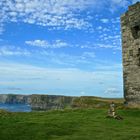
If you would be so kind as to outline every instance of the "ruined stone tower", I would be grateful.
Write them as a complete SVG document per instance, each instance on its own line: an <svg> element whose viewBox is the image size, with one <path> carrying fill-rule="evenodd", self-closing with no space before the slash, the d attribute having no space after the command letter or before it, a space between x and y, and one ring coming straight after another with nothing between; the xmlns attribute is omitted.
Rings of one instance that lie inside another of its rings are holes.
<svg viewBox="0 0 140 140"><path fill-rule="evenodd" d="M137 3L131 6L129 6L129 8L127 12L121 16L121 21L122 37L123 63L123 69L124 87L124 96L128 105L132 106L133 107L140 107L140 2L137 2Z"/></svg>

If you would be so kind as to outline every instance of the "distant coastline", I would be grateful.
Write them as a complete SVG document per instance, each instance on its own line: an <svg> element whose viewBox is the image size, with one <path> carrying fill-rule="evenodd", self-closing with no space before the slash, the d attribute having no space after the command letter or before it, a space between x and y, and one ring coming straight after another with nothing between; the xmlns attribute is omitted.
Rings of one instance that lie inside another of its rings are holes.
<svg viewBox="0 0 140 140"><path fill-rule="evenodd" d="M28 110L37 111L44 111L60 109L71 108L97 108L108 107L108 104L112 101L116 102L118 104L123 104L124 100L125 99L119 98L104 98L91 96L87 96L75 97L71 96L53 95L43 95L37 94L27 95L9 94L0 94L0 104L4 106L4 104L5 104L7 108L9 106L10 109L10 106L17 107L19 106L19 108L25 107L25 111L27 106L27 111ZM29 109L28 107L29 105L30 107ZM23 110L24 112L24 109Z"/></svg>

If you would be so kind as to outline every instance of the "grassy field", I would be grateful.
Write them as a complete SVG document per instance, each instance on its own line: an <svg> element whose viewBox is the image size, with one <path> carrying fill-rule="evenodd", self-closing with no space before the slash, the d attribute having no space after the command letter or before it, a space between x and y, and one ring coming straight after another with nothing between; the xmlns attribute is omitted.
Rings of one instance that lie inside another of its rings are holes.
<svg viewBox="0 0 140 140"><path fill-rule="evenodd" d="M110 103L113 101L117 107L117 108L121 109L124 108L124 104L122 103L124 103L124 99L122 98L105 98L90 96L82 96L78 98L77 98L73 101L72 106L76 107L77 108L106 108L106 109L108 108Z"/></svg>
<svg viewBox="0 0 140 140"><path fill-rule="evenodd" d="M122 116L125 119L120 121L119 120L111 119L105 117L106 115L107 110L105 109L79 109L75 110L53 111L45 112L41 112L19 113L10 113L2 111L0 111L0 140L140 140L140 110L135 109L119 110L118 109L118 114Z"/></svg>

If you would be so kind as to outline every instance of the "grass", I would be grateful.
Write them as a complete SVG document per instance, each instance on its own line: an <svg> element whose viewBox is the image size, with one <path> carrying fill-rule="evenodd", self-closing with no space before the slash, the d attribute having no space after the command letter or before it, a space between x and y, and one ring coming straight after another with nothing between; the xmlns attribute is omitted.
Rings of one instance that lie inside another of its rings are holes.
<svg viewBox="0 0 140 140"><path fill-rule="evenodd" d="M109 119L105 117L106 115L107 110L105 109L77 109L75 110L67 110L57 111L41 112L19 113L10 113L3 111L0 112L0 140L140 140L140 110L136 109L118 110L118 114L122 116L125 120L120 121L113 119Z"/></svg>
<svg viewBox="0 0 140 140"><path fill-rule="evenodd" d="M116 104L117 108L124 108L123 102L124 104L124 99L122 98L105 98L90 96L81 96L81 97L74 99L72 105L73 107L82 108L106 108L106 110L109 106L109 105L112 101Z"/></svg>

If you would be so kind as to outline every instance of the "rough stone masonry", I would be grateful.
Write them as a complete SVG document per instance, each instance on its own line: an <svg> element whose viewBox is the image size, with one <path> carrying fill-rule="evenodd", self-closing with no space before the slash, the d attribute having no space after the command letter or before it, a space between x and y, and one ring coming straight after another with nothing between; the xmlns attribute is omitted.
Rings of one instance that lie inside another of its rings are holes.
<svg viewBox="0 0 140 140"><path fill-rule="evenodd" d="M122 39L122 44L123 62L123 70L124 88L124 95L127 105L133 107L140 107L140 2L137 2L137 3L131 6L129 6L129 8L127 12L121 16L121 21Z"/></svg>

